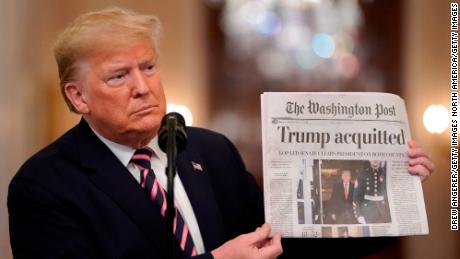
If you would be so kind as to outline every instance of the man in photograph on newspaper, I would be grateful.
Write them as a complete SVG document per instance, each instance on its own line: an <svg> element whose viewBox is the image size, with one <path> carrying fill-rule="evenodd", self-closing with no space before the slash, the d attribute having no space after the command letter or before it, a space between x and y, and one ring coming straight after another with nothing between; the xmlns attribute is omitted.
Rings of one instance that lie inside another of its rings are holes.
<svg viewBox="0 0 460 259"><path fill-rule="evenodd" d="M363 172L360 172L357 180L355 183L354 201L355 205L357 219L359 223L367 224L372 223L390 223L391 219L387 196L386 183L386 161L371 160Z"/></svg>
<svg viewBox="0 0 460 259"><path fill-rule="evenodd" d="M352 178L350 169L341 169L340 172L341 177L339 181L335 182L332 188L332 194L329 202L330 202L331 219L333 224L353 224L357 223L353 209L353 204L354 184L351 180Z"/></svg>

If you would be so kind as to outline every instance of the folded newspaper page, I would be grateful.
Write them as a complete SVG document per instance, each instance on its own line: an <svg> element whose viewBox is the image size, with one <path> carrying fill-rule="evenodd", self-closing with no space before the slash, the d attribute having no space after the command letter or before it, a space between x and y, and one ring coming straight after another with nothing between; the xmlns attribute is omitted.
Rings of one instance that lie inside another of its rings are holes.
<svg viewBox="0 0 460 259"><path fill-rule="evenodd" d="M280 232L285 237L356 237L395 236L429 234L428 225L420 177L409 175L408 170L407 141L411 139L404 101L399 96L386 93L293 93L270 92L261 94L262 118L263 166L265 214L266 221L272 223L272 232Z"/></svg>

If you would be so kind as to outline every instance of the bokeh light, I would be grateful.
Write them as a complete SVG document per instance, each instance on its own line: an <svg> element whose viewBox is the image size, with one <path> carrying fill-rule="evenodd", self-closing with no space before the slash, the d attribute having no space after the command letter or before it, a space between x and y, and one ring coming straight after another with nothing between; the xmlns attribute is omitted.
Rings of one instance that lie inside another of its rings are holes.
<svg viewBox="0 0 460 259"><path fill-rule="evenodd" d="M184 118L187 126L192 126L193 124L193 116L191 111L187 106L183 105L178 105L170 103L168 103L167 106L167 113L172 112L176 112L182 115Z"/></svg>
<svg viewBox="0 0 460 259"><path fill-rule="evenodd" d="M255 26L256 31L262 34L263 35L271 36L277 34L280 30L280 25L279 20L275 13L273 12L265 12L263 15L261 22Z"/></svg>
<svg viewBox="0 0 460 259"><path fill-rule="evenodd" d="M442 105L430 105L425 111L423 115L423 123L427 131L432 134L440 134L446 130L449 125L449 114L447 109Z"/></svg>
<svg viewBox="0 0 460 259"><path fill-rule="evenodd" d="M313 36L312 41L312 46L314 53L320 57L325 58L330 58L334 54L335 48L335 42L333 38L328 34L322 33L318 33Z"/></svg>
<svg viewBox="0 0 460 259"><path fill-rule="evenodd" d="M350 53L349 53L342 55L340 59L340 71L343 76L348 79L350 79L355 78L358 74L360 70L360 65L359 61L355 55Z"/></svg>
<svg viewBox="0 0 460 259"><path fill-rule="evenodd" d="M228 57L233 61L240 62L239 66L248 68L255 65L258 73L256 77L271 83L275 79L277 84L318 85L319 80L328 80L357 79L364 75L360 70L366 64L365 56L360 53L358 38L363 15L358 0L334 1L306 0L226 0L223 9L221 27L225 35L225 50Z"/></svg>

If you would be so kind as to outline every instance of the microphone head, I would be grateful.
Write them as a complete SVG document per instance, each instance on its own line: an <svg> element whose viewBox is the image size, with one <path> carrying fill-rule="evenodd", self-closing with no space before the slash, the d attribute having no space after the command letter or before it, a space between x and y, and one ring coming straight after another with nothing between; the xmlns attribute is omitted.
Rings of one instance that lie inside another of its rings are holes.
<svg viewBox="0 0 460 259"><path fill-rule="evenodd" d="M172 119L176 124L176 131L174 135L176 139L177 153L182 152L185 148L187 144L187 136L186 131L185 120L182 115L176 112L171 112L167 114L162 118L160 129L158 136L158 143L160 148L166 153L167 148L168 130L168 122L167 124L168 119Z"/></svg>

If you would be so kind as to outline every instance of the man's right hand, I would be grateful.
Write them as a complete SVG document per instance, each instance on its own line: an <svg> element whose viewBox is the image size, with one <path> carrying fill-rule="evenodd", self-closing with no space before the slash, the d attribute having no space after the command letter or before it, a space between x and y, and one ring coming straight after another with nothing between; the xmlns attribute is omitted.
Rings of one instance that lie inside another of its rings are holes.
<svg viewBox="0 0 460 259"><path fill-rule="evenodd" d="M277 233L271 238L269 236L271 228L270 224L266 223L253 232L241 235L225 243L211 252L211 253L215 259L265 259L275 258L282 253L281 238L281 234Z"/></svg>
<svg viewBox="0 0 460 259"><path fill-rule="evenodd" d="M363 216L359 216L357 219L358 223L365 224L366 222L365 223L365 218Z"/></svg>

